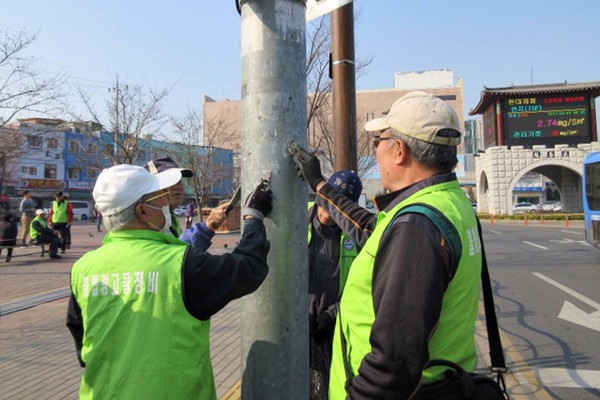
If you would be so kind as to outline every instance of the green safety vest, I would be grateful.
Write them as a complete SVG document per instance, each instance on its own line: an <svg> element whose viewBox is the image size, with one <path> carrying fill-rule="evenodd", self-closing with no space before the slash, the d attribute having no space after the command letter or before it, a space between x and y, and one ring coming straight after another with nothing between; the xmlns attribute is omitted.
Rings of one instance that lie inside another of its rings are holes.
<svg viewBox="0 0 600 400"><path fill-rule="evenodd" d="M342 231L340 238L340 258L339 263L340 267L339 280L339 285L338 294L341 295L351 266L358 253L356 242ZM308 228L308 244L310 245L312 234L312 223L309 223ZM315 202L309 202L308 205L309 211L315 204Z"/></svg>
<svg viewBox="0 0 600 400"><path fill-rule="evenodd" d="M472 371L475 366L477 357L474 339L474 330L479 304L481 265L481 249L475 216L471 207L457 181L453 181L430 186L415 193L397 205L387 213L383 211L379 213L376 228L352 265L341 300L339 313L337 319L334 339L329 394L331 400L346 399L345 385L346 379L340 334L340 323L346 342L346 356L351 373L355 376L364 358L371 350L369 339L375 317L373 304L372 281L375 256L379 246L381 237L401 209L409 205L417 203L429 205L440 211L456 229L461 243L461 255L457 270L444 295L441 313L436 329L428 342L428 346L430 359L443 359L455 362L468 371ZM444 367L436 367L423 372L423 384L437 380L443 372ZM398 265L389 267L403 267L400 259Z"/></svg>
<svg viewBox="0 0 600 400"><path fill-rule="evenodd" d="M108 233L101 247L84 255L72 268L71 277L72 291L82 312L84 331L81 359L86 363L79 394L81 399L143 399L166 398L216 400L216 394L209 350L210 321L201 321L192 316L185 307L182 294L182 261L188 245L173 236L147 230L119 230Z"/></svg>
<svg viewBox="0 0 600 400"><path fill-rule="evenodd" d="M37 220L42 226L42 227L47 228L47 223L44 219L39 216L36 216L32 221L30 225L30 236L32 241L35 241L40 234L41 236L41 233L36 230L33 225Z"/></svg>
<svg viewBox="0 0 600 400"><path fill-rule="evenodd" d="M60 204L56 201L52 201L52 223L67 223L68 221L67 207L68 201L64 199Z"/></svg>

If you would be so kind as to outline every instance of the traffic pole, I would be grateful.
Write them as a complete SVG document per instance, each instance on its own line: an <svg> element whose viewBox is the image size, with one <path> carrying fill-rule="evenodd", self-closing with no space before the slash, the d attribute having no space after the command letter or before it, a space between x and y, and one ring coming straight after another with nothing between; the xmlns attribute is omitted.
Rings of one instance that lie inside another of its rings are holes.
<svg viewBox="0 0 600 400"><path fill-rule="evenodd" d="M270 184L273 194L273 211L265 220L266 233L271 245L268 256L269 274L257 291L243 298L241 304L241 356L242 366L241 398L245 400L285 399L304 400L309 398L309 363L307 266L308 256L306 213L294 210L307 210L307 185L299 180L288 152L288 143L295 141L306 147L307 140L306 119L306 35L305 0L241 0L241 58L242 76L241 99L241 157L243 198L247 197L266 174L271 176Z"/></svg>
<svg viewBox="0 0 600 400"><path fill-rule="evenodd" d="M494 224L494 215L492 214L490 214L491 224Z"/></svg>
<svg viewBox="0 0 600 400"><path fill-rule="evenodd" d="M540 215L540 220L542 225L544 225L544 220L543 215Z"/></svg>
<svg viewBox="0 0 600 400"><path fill-rule="evenodd" d="M569 226L569 221L568 214L565 214L565 220L567 229Z"/></svg>
<svg viewBox="0 0 600 400"><path fill-rule="evenodd" d="M358 170L357 165L356 98L354 32L354 20L353 3L351 2L332 11L330 18L331 24L331 56L333 120L334 140L334 171L345 169Z"/></svg>
<svg viewBox="0 0 600 400"><path fill-rule="evenodd" d="M528 226L528 217L526 213L525 218L525 226Z"/></svg>

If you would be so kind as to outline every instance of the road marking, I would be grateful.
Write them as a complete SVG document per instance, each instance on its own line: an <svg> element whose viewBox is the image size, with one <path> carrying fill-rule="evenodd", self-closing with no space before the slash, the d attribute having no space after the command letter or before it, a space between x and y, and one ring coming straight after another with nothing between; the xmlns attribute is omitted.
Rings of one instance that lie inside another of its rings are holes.
<svg viewBox="0 0 600 400"><path fill-rule="evenodd" d="M491 230L490 228L489 232L491 232L499 235L503 234L500 232L495 230Z"/></svg>
<svg viewBox="0 0 600 400"><path fill-rule="evenodd" d="M585 303L598 310L600 310L600 304L594 301L563 285L549 278L542 274L537 272L533 272L532 274L545 281L581 301Z"/></svg>
<svg viewBox="0 0 600 400"><path fill-rule="evenodd" d="M558 368L535 368L542 384L546 387L561 387L572 388L595 389L600 389L600 371L592 370L581 370Z"/></svg>
<svg viewBox="0 0 600 400"><path fill-rule="evenodd" d="M578 235L582 235L584 233L580 232L567 230L561 230L561 232L572 234Z"/></svg>
<svg viewBox="0 0 600 400"><path fill-rule="evenodd" d="M523 243L536 247L543 249L548 250L548 248L543 246L532 243L527 241L523 241Z"/></svg>
<svg viewBox="0 0 600 400"><path fill-rule="evenodd" d="M559 240L557 240L551 239L550 242L559 243L559 244L568 243L576 243L588 246L592 246L590 244L583 240L575 240L568 238L563 238Z"/></svg>
<svg viewBox="0 0 600 400"><path fill-rule="evenodd" d="M600 332L600 304L582 295L547 277L542 274L533 272L534 275L556 287L579 300L580 301L587 304L595 309L595 311L588 313L568 301L564 301L563 305L557 318L580 325L596 331Z"/></svg>

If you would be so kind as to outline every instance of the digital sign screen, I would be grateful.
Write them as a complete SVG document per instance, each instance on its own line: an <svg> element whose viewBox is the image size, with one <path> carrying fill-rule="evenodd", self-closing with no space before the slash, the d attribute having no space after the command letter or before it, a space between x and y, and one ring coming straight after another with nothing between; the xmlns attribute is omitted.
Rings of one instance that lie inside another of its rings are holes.
<svg viewBox="0 0 600 400"><path fill-rule="evenodd" d="M585 94L560 94L560 95L516 96L502 100L503 131L504 143L509 146L524 145L522 146L541 145L572 144L591 142L589 95Z"/></svg>

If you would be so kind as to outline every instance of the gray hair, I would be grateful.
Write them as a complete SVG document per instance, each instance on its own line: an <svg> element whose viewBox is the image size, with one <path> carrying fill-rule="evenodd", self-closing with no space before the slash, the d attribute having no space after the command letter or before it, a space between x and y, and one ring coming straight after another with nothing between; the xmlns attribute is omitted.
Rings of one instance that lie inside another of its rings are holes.
<svg viewBox="0 0 600 400"><path fill-rule="evenodd" d="M416 162L424 167L439 170L445 173L452 172L458 163L457 154L457 146L450 146L431 143L410 137L392 129L393 135L399 137L409 149ZM437 136L444 137L459 137L461 132L451 129L445 129L438 131Z"/></svg>
<svg viewBox="0 0 600 400"><path fill-rule="evenodd" d="M121 229L125 226L135 221L137 218L135 210L140 201L136 201L134 204L117 213L108 216L104 216L103 220L103 224L108 231L116 231Z"/></svg>

